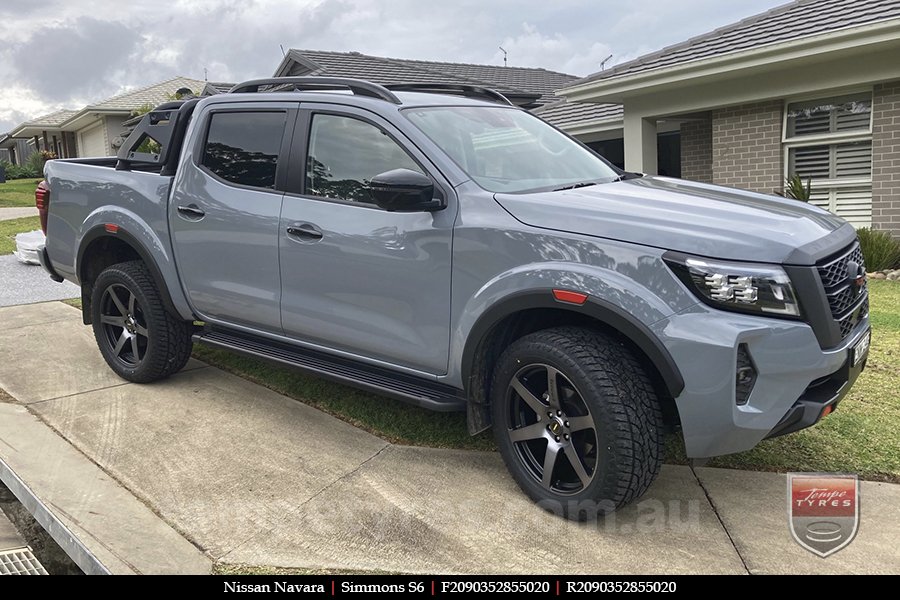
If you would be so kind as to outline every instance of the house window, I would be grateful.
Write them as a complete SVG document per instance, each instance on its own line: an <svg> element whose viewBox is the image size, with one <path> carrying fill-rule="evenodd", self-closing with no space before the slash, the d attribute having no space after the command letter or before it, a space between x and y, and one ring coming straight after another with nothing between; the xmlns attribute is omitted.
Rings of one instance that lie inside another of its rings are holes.
<svg viewBox="0 0 900 600"><path fill-rule="evenodd" d="M872 168L872 96L869 92L787 104L785 115L784 140L786 156L784 173L788 177L798 175L804 180L811 179L811 202L845 218L856 227L871 226Z"/></svg>

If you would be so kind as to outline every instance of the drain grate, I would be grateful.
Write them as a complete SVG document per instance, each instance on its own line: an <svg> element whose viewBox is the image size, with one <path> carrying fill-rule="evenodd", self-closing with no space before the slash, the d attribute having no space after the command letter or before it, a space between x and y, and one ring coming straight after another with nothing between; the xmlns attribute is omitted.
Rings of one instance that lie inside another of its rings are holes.
<svg viewBox="0 0 900 600"><path fill-rule="evenodd" d="M28 547L23 547L18 549L8 550L0 552L0 575L47 575L47 572Z"/></svg>

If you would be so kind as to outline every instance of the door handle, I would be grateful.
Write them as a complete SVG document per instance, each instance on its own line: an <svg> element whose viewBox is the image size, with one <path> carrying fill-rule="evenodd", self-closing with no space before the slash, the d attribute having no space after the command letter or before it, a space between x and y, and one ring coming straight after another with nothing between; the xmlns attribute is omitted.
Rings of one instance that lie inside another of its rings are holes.
<svg viewBox="0 0 900 600"><path fill-rule="evenodd" d="M181 206L182 205L177 206L178 212L183 215L195 219L200 219L205 216L205 212L194 204L189 204L191 205Z"/></svg>
<svg viewBox="0 0 900 600"><path fill-rule="evenodd" d="M302 223L288 226L286 230L289 235L307 241L316 241L322 239L323 233L315 226L309 223Z"/></svg>

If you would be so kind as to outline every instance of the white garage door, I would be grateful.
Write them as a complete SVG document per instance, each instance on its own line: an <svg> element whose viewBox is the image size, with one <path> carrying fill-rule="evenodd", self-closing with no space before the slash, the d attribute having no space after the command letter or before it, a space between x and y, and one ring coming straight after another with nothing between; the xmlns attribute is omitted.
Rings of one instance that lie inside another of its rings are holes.
<svg viewBox="0 0 900 600"><path fill-rule="evenodd" d="M80 157L102 157L108 155L102 123L78 133L78 148Z"/></svg>

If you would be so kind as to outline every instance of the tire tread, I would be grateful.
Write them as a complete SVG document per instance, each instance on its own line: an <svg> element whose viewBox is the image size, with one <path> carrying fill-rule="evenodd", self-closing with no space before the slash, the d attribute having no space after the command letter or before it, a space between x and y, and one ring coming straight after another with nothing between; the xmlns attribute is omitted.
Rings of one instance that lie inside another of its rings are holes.
<svg viewBox="0 0 900 600"><path fill-rule="evenodd" d="M604 500L619 508L642 495L660 473L663 448L663 425L662 412L653 386L643 366L630 348L616 338L603 332L586 328L568 326L543 330L524 336L512 344L499 359L492 384L492 390L506 390L506 382L496 381L505 363L524 353L544 353L562 363L573 360L591 377L595 389L603 398L603 415L596 415L596 404L589 404L596 418L607 419L615 429L615 446L613 468L600 475L604 478L597 500ZM502 426L498 427L495 411L495 435L507 435ZM517 481L524 491L534 497L533 491L524 486L517 475ZM566 515L572 518L583 518L578 515ZM511 460L504 456L508 465ZM498 437L498 446L503 447Z"/></svg>

